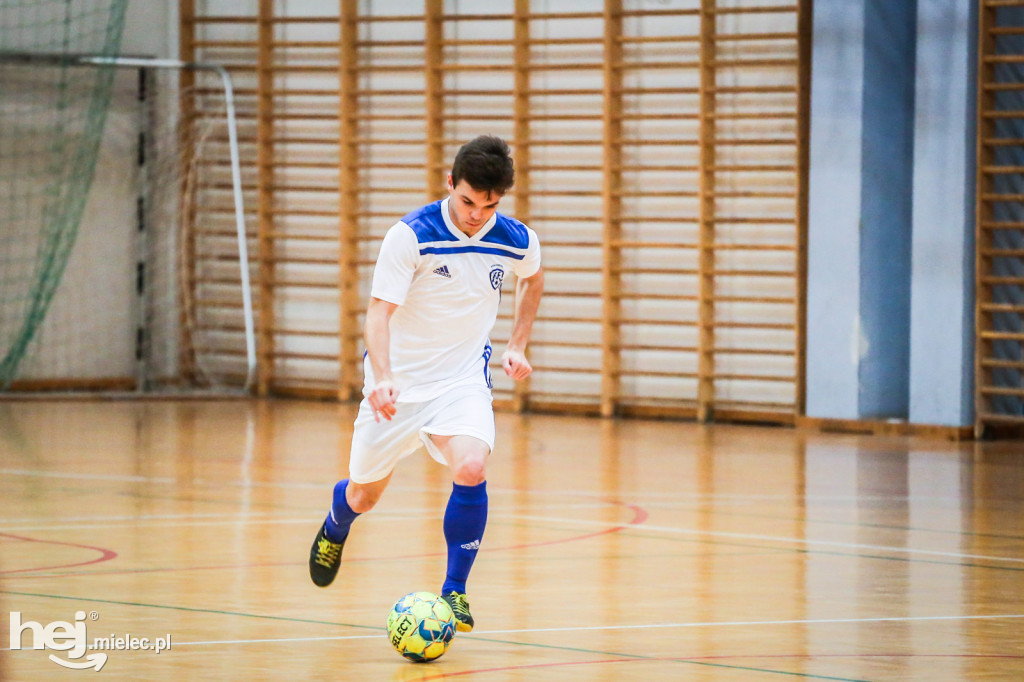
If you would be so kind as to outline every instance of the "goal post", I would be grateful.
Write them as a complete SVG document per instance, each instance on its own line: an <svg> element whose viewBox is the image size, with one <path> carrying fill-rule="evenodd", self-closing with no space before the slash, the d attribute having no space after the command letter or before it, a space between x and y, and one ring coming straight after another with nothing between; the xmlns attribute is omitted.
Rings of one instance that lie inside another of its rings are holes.
<svg viewBox="0 0 1024 682"><path fill-rule="evenodd" d="M108 389L127 389L139 394L191 391L252 393L256 378L256 333L234 92L228 70L216 64L109 55L50 55L37 53L0 53L0 65L12 74L22 66L16 88L4 88L0 98L61 97L59 90L80 78L66 72L135 71L138 75L136 114L109 117L97 153L129 157L118 162L133 177L118 183L134 185L130 207L116 188L112 192L99 181L88 191L93 223L103 223L108 212L123 222L125 214L138 223L134 233L99 227L92 244L119 239L136 242L116 255L135 262L119 269L132 271L136 296L129 304L111 296L120 324L76 341L77 347L61 339L86 336L73 313L66 324L47 312L50 306L8 306L0 300L0 355L12 371L0 378L0 388L17 390L103 390L103 383L79 380L74 369L58 371L59 366L76 362L52 359L59 353L85 354L107 342L115 346L125 334L119 327L132 326L129 353L135 357L130 381L111 381ZM25 260L21 273L12 267L1 273L6 289L20 288L28 300L38 300L44 285L58 308L75 309L74 297L94 284L40 273L54 270L51 256L34 246L45 241L60 193L38 189L42 180L19 179L15 172L5 179L5 194L12 199L9 210L22 214L12 218L21 222L22 244L7 251L21 251ZM74 269L97 273L96 290L89 295L102 298L107 293L101 281L112 264L108 253L74 244L88 241L89 206L81 234L76 223L60 241ZM214 106L208 104L194 115L180 105L184 99L198 96L180 89L178 76L185 70L210 72L223 90ZM228 188L235 246L229 252L226 231L193 223L196 216L210 213L197 209L196 201L229 201L210 186ZM15 160L31 151L19 139L4 140L3 156ZM49 163L55 170L65 163L58 144L50 143L45 151L54 157ZM46 124L22 122L32 132L24 138L40 139L47 136ZM57 69L62 74L56 77L38 78L30 74ZM230 168L229 179L220 180L221 166ZM54 85L56 96L37 91ZM129 110L133 106L124 95L121 106ZM16 338L19 348L7 343L8 338ZM235 275L227 272L234 260Z"/></svg>
<svg viewBox="0 0 1024 682"><path fill-rule="evenodd" d="M126 57L83 56L77 59L84 64L130 68L189 70L205 70L217 73L223 86L229 147L235 225L238 248L239 268L243 306L244 330L246 350L246 373L245 390L250 391L255 384L257 367L254 318L249 271L249 262L242 189L241 168L233 87L229 73L223 66L216 64L163 59L149 59Z"/></svg>

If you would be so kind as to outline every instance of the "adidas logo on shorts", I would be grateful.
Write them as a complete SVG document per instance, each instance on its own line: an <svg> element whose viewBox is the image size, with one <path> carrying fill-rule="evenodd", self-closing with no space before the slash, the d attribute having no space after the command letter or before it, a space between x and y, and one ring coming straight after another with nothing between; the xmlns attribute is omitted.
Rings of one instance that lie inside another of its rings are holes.
<svg viewBox="0 0 1024 682"><path fill-rule="evenodd" d="M478 550L480 547L480 540L478 539L468 543L460 545L461 548L468 550Z"/></svg>
<svg viewBox="0 0 1024 682"><path fill-rule="evenodd" d="M432 271L435 273L450 279L451 275L446 265L442 265L442 266Z"/></svg>

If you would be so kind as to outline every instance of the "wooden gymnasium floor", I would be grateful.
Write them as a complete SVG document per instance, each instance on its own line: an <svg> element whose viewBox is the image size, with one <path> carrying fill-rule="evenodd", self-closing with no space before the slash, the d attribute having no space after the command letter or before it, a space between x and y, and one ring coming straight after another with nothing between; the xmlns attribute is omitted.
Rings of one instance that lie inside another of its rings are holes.
<svg viewBox="0 0 1024 682"><path fill-rule="evenodd" d="M382 632L386 614L394 600L411 590L437 590L444 567L441 519L449 488L446 471L419 454L402 463L378 509L356 523L336 585L318 590L307 578L308 547L325 513L332 483L344 475L353 406L299 401L141 402L0 402L0 678L7 680L90 679L94 672L66 670L32 647L28 630L21 650L9 650L9 611L43 626L82 614L88 637L171 637L170 651L108 651L102 679L165 680L689 680L1024 680L1024 449L1020 442L966 443L799 432L789 429L647 421L605 421L570 417L498 415L499 444L489 467L491 518L469 590L478 630L458 636L448 653L434 664L410 664L392 651Z"/></svg>

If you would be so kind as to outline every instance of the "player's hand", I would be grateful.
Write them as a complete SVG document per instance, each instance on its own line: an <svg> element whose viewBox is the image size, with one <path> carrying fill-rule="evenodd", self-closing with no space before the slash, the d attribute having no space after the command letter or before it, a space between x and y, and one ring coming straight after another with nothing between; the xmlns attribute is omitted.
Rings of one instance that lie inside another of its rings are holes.
<svg viewBox="0 0 1024 682"><path fill-rule="evenodd" d="M377 383L373 388L367 397L367 399L371 407L376 422L380 423L380 418L390 421L396 412L396 401L399 394L399 390L391 380L385 380Z"/></svg>
<svg viewBox="0 0 1024 682"><path fill-rule="evenodd" d="M508 376L516 380L521 380L525 378L532 372L532 367L523 352L508 349L502 354L502 362L504 370Z"/></svg>

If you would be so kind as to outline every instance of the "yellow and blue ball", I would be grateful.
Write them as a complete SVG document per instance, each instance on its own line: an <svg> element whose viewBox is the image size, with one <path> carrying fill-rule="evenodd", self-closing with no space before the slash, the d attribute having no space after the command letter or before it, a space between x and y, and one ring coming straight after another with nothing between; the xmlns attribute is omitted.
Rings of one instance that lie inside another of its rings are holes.
<svg viewBox="0 0 1024 682"><path fill-rule="evenodd" d="M450 607L441 597L429 592L412 592L399 599L389 614L387 622L387 634L390 642L401 655L416 662L424 662L437 659L446 652L456 634L456 620Z"/></svg>

